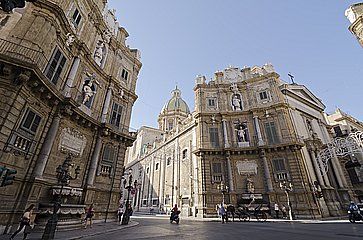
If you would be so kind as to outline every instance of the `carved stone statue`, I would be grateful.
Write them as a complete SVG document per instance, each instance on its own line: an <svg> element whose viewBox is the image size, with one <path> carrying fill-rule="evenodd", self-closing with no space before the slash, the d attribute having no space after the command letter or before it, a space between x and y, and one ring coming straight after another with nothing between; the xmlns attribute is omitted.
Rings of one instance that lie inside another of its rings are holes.
<svg viewBox="0 0 363 240"><path fill-rule="evenodd" d="M241 111L242 107L241 104L241 100L238 94L234 94L232 100L232 104L234 112L235 111Z"/></svg>
<svg viewBox="0 0 363 240"><path fill-rule="evenodd" d="M242 127L241 125L239 128L240 129L235 130L237 131L238 142L246 142L246 140L245 136L246 132Z"/></svg>
<svg viewBox="0 0 363 240"><path fill-rule="evenodd" d="M75 40L75 36L70 33L69 32L66 36L66 44L68 47L72 45L72 44Z"/></svg>
<svg viewBox="0 0 363 240"><path fill-rule="evenodd" d="M242 143L248 142L247 132L248 130L247 131L247 126L243 123L238 123L236 126L235 132L236 130L237 134L237 141L240 143L244 142Z"/></svg>
<svg viewBox="0 0 363 240"><path fill-rule="evenodd" d="M247 193L254 193L255 191L254 183L252 179L249 175L247 175L246 184Z"/></svg>
<svg viewBox="0 0 363 240"><path fill-rule="evenodd" d="M102 40L98 40L96 47L96 49L94 55L95 62L96 62L100 67L103 59L104 51L104 49L105 45L103 41Z"/></svg>
<svg viewBox="0 0 363 240"><path fill-rule="evenodd" d="M94 95L96 93L95 88L93 85L94 76L92 75L86 80L82 89L83 91L83 99L82 103L85 104L91 100L91 99Z"/></svg>

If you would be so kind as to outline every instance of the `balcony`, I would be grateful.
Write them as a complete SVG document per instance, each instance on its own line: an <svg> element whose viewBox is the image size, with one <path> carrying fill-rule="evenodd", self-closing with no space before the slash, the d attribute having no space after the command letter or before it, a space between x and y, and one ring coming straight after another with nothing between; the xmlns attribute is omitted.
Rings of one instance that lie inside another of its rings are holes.
<svg viewBox="0 0 363 240"><path fill-rule="evenodd" d="M13 131L12 131L9 138L8 142L5 147L5 151L10 151L14 152L15 155L23 155L27 158L29 158L33 153L36 142L32 137L26 136L26 134L22 134L21 132Z"/></svg>
<svg viewBox="0 0 363 240"><path fill-rule="evenodd" d="M40 47L36 45L31 43L27 43L26 45L31 45L35 48L25 47L23 43L20 44L3 39L0 38L0 59L4 59L21 66L28 66L33 68L37 68L41 73L45 68L48 62L48 61ZM17 40L18 42L23 41L21 40Z"/></svg>

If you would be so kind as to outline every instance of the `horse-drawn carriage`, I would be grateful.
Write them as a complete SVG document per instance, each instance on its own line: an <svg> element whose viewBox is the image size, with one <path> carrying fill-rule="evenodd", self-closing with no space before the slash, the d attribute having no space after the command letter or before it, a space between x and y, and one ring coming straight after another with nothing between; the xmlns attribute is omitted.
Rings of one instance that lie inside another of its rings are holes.
<svg viewBox="0 0 363 240"><path fill-rule="evenodd" d="M258 220L256 221L266 221L267 219L268 214L270 210L268 202L264 201L263 200L262 194L248 194L247 197L245 193L239 199L237 203L237 206L231 205L231 204L227 206L227 211L228 217L232 217L233 222L235 218L237 218L241 221L250 221L252 215L253 216Z"/></svg>

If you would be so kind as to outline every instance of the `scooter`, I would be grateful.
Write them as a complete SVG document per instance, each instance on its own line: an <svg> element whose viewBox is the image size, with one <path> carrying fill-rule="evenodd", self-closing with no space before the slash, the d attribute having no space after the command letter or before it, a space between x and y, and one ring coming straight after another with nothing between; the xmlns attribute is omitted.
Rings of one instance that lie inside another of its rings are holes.
<svg viewBox="0 0 363 240"><path fill-rule="evenodd" d="M181 211L175 211L177 212L172 212L170 218L170 223L176 222L178 225L180 220L179 216L180 212Z"/></svg>
<svg viewBox="0 0 363 240"><path fill-rule="evenodd" d="M355 223L357 221L363 221L363 214L362 216L363 209L363 205L360 204L348 210L349 221L352 223Z"/></svg>

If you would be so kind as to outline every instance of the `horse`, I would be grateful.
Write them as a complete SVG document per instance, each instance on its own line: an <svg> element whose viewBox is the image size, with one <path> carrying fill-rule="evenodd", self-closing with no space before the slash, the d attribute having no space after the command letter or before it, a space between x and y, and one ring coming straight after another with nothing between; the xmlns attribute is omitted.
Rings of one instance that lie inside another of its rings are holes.
<svg viewBox="0 0 363 240"><path fill-rule="evenodd" d="M227 207L227 217L229 212L232 216L232 220L234 223L234 218L236 210L234 206L235 205L229 204Z"/></svg>

